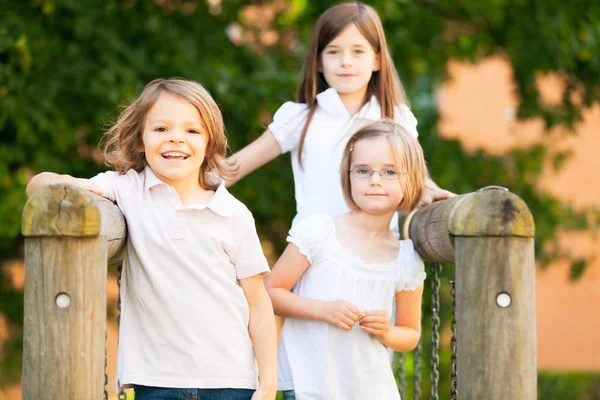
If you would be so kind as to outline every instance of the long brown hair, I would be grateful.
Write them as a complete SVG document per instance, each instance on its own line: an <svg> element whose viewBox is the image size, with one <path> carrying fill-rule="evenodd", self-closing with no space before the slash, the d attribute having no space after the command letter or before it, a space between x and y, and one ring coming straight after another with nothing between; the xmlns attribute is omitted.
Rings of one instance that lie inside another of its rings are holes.
<svg viewBox="0 0 600 400"><path fill-rule="evenodd" d="M163 93L171 94L193 105L199 112L202 125L208 136L204 162L200 166L199 185L206 190L214 190L219 186L219 182L209 176L209 172L215 172L225 179L233 177L239 168L234 166L226 160L227 140L222 115L219 108L207 90L197 82L176 78L169 79L155 79L147 84L138 98L125 108L111 128L104 134L103 143L103 156L106 164L115 167L120 174L125 174L130 168L140 172L148 165L144 155L140 150L143 146L143 133L146 115Z"/></svg>
<svg viewBox="0 0 600 400"><path fill-rule="evenodd" d="M307 131L317 108L316 95L329 88L323 74L319 70L321 51L349 25L353 23L371 45L375 53L380 59L380 71L374 71L368 86L363 104L367 103L374 95L381 105L382 117L394 119L394 107L403 103L407 103L407 99L387 45L381 21L376 11L371 7L359 2L339 4L328 9L318 19L314 28L303 68L302 79L296 95L296 102L308 104L308 111L306 119L301 135L298 151L298 161L302 167L302 152Z"/></svg>

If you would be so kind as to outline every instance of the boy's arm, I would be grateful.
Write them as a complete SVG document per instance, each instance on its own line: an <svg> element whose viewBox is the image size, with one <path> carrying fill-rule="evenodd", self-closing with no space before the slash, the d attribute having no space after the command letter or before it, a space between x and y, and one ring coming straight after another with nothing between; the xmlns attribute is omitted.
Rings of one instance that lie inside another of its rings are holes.
<svg viewBox="0 0 600 400"><path fill-rule="evenodd" d="M281 149L279 144L271 132L268 128L260 137L230 157L229 161L234 161L239 168L238 172L233 179L226 180L226 187L229 187L247 175L274 159L281 154Z"/></svg>
<svg viewBox="0 0 600 400"><path fill-rule="evenodd" d="M385 346L399 352L405 352L413 350L416 346L420 338L421 328L421 302L423 290L423 283L414 290L408 291L403 291L396 293L396 313L395 326L390 326L390 318L386 311L366 311L360 322L360 326L364 331L373 335L379 339Z"/></svg>
<svg viewBox="0 0 600 400"><path fill-rule="evenodd" d="M239 281L248 302L250 314L249 331L253 344L259 372L259 387L252 399L275 399L277 388L277 340L276 335L275 320L271 301L264 285L262 275L258 274Z"/></svg>
<svg viewBox="0 0 600 400"><path fill-rule="evenodd" d="M264 281L272 300L275 312L279 316L311 319L324 321L337 326L345 330L350 330L361 316L360 310L353 304L344 300L331 301L327 302L298 296L290 291L293 286L309 268L310 264L308 260L293 243L290 243L274 266L270 274Z"/></svg>
<svg viewBox="0 0 600 400"><path fill-rule="evenodd" d="M80 187L83 189L88 190L99 195L103 195L103 190L89 179L77 178L65 174L63 175L50 172L43 172L33 177L29 182L26 188L26 193L29 197L37 190L45 186L55 183L69 183Z"/></svg>

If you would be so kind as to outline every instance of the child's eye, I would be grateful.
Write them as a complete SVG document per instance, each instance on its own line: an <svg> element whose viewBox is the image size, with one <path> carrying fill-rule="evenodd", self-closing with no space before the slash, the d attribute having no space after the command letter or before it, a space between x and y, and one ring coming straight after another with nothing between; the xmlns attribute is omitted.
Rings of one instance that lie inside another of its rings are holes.
<svg viewBox="0 0 600 400"><path fill-rule="evenodd" d="M160 132L165 132L167 129L164 127L158 127L154 129L155 131Z"/></svg>
<svg viewBox="0 0 600 400"><path fill-rule="evenodd" d="M188 129L188 132L193 134L197 134L201 133L199 131L194 129L190 129L189 131Z"/></svg>
<svg viewBox="0 0 600 400"><path fill-rule="evenodd" d="M385 177L396 177L398 176L398 172L395 169L391 168L387 168L383 170L383 173Z"/></svg>
<svg viewBox="0 0 600 400"><path fill-rule="evenodd" d="M370 170L367 168L357 168L355 173L358 175L363 176L370 175Z"/></svg>
<svg viewBox="0 0 600 400"><path fill-rule="evenodd" d="M329 50L325 53L329 55L334 55L338 53L338 51L336 50Z"/></svg>
<svg viewBox="0 0 600 400"><path fill-rule="evenodd" d="M361 49L356 49L355 52L357 54L361 54L365 53L365 51Z"/></svg>

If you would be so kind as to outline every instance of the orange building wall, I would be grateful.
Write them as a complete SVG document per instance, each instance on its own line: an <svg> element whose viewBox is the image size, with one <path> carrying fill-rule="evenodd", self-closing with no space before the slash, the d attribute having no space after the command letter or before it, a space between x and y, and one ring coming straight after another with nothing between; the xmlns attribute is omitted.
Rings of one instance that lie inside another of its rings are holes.
<svg viewBox="0 0 600 400"><path fill-rule="evenodd" d="M577 207L594 205L600 207L600 188L598 176L600 172L600 106L584 111L584 121L576 126L576 134L564 138L564 129L556 129L545 135L542 121L516 122L514 116L517 100L513 93L511 69L502 58L492 58L475 65L452 63L448 67L453 79L440 88L438 95L441 116L439 128L442 136L460 140L466 151L483 150L497 155L514 148L524 148L541 141L554 150L572 149L573 156L558 174L553 173L551 168L546 168L540 183L540 188ZM536 282L538 370L577 370L600 371L600 347L597 340L600 330L600 241L594 240L590 232L560 234L560 242L578 256L586 255L595 257L582 278L576 282L569 282L569 265L563 261L556 262L543 271L538 268ZM554 76L544 76L537 81L545 102L556 102L561 96L561 80Z"/></svg>

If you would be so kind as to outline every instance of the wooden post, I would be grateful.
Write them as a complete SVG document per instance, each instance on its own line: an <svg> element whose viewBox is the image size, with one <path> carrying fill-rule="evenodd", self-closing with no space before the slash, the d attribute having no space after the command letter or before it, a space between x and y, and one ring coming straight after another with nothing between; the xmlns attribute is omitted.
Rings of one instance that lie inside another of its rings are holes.
<svg viewBox="0 0 600 400"><path fill-rule="evenodd" d="M517 196L499 188L491 187L434 204L415 213L401 222L424 260L455 262L455 269L458 370L458 400L487 400L506 399L537 400L534 233L533 218L525 203Z"/></svg>
<svg viewBox="0 0 600 400"><path fill-rule="evenodd" d="M22 231L25 238L25 263L23 369L23 400L86 399L102 398L104 384L104 368L106 301L106 278L108 258L119 259L126 237L125 221L117 206L105 199L71 185L57 184L39 189L28 201L23 212Z"/></svg>

